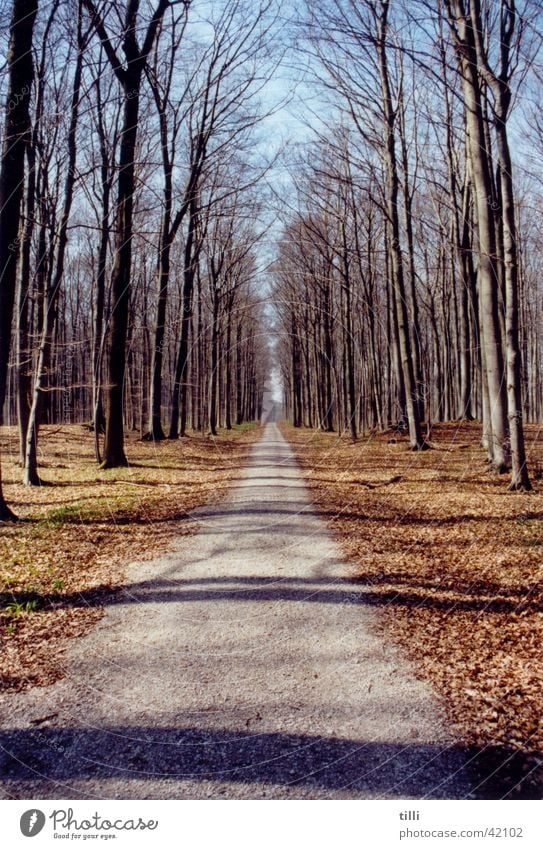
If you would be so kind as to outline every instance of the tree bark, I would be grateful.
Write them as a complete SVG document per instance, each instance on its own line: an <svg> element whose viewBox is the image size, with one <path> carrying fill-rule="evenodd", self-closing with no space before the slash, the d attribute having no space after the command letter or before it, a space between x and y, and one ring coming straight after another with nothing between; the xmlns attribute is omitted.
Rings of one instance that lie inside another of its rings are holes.
<svg viewBox="0 0 543 849"><path fill-rule="evenodd" d="M493 187L491 166L485 132L480 79L477 70L477 61L473 19L465 16L458 6L458 0L452 0L448 5L453 27L456 33L465 109L465 116L474 193L479 241L478 250L478 279L480 290L480 312L481 330L484 348L485 371L489 397L490 439L489 451L493 467L500 472L507 470L510 461L508 449L507 428L507 404L504 363L499 313L499 279L496 261L497 251L494 213L492 209Z"/></svg>
<svg viewBox="0 0 543 849"><path fill-rule="evenodd" d="M5 110L4 138L0 171L0 424L3 420L3 410L5 401L16 285L17 264L19 252L19 233L22 197L24 189L25 151L30 138L30 121L29 106L34 74L32 55L33 31L38 8L37 0L14 0L10 28L10 39L8 55L8 89ZM14 515L5 503L0 478L0 520L14 519Z"/></svg>
<svg viewBox="0 0 543 849"><path fill-rule="evenodd" d="M44 295L44 307L42 333L37 361L31 409L28 422L23 479L25 486L41 484L38 472L37 455L37 444L43 400L44 382L47 378L51 357L52 335L55 329L58 299L63 278L66 248L68 240L68 223L72 205L75 180L76 150L76 133L78 121L83 55L83 49L81 27L81 8L79 8L78 21L77 55L72 88L70 123L67 142L68 156L64 192L64 202L58 234L58 240L55 258L54 276Z"/></svg>
<svg viewBox="0 0 543 849"><path fill-rule="evenodd" d="M92 0L82 0L90 14L94 28L105 50L113 70L120 82L123 94L123 125L121 133L115 226L116 238L111 287L112 304L107 343L107 383L104 394L106 415L103 468L121 467L128 465L124 447L123 391L126 363L126 346L131 289L133 214L135 184L135 158L138 130L141 83L148 56L155 43L160 23L169 5L169 0L159 0L146 31L142 47L137 44L139 0L127 0L122 44L125 57L124 68L109 38L103 21Z"/></svg>
<svg viewBox="0 0 543 849"><path fill-rule="evenodd" d="M405 387L406 403L411 450L423 450L428 447L422 435L418 397L418 391L410 340L407 301L402 254L400 243L400 230L398 204L400 187L396 155L395 134L396 113L393 106L390 85L387 55L388 14L389 4L388 0L382 0L377 49L381 82L384 119L384 151L387 179L386 207L391 233L389 246L391 270L398 322L398 330L400 354Z"/></svg>

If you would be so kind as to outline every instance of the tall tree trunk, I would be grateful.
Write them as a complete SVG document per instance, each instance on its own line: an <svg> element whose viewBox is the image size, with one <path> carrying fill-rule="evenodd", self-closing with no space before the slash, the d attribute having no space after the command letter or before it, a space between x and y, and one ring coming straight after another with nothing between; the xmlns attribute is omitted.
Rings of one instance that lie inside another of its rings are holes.
<svg viewBox="0 0 543 849"><path fill-rule="evenodd" d="M133 199L136 186L135 175L135 158L138 130L141 83L148 57L155 43L161 22L170 4L169 0L159 0L145 32L142 47L138 45L138 16L140 0L127 0L122 36L122 47L125 57L124 68L108 35L105 24L93 0L82 0L90 15L93 26L108 57L110 64L120 83L123 94L123 124L121 134L115 227L116 237L111 289L112 304L107 343L107 385L105 393L105 407L106 417L103 468L126 466L127 460L124 448L123 403L123 386L126 362L126 346L131 289L133 221Z"/></svg>
<svg viewBox="0 0 543 849"><path fill-rule="evenodd" d="M21 466L24 468L27 432L32 398L32 353L30 347L30 307L31 243L34 226L36 189L35 152L32 144L29 144L27 151L28 172L25 211L26 219L23 233L17 304L17 323L16 356L17 382L17 413L19 436L19 449Z"/></svg>
<svg viewBox="0 0 543 849"><path fill-rule="evenodd" d="M475 290L475 272L473 264L473 251L469 224L470 220L470 186L468 170L466 167L462 197L462 216L457 229L461 274L460 283L459 311L460 349L460 418L466 420L473 420L472 399L472 382L471 378L472 366L470 324L469 317L470 293Z"/></svg>
<svg viewBox="0 0 543 849"><path fill-rule="evenodd" d="M494 121L497 143L497 175L495 195L497 199L496 222L496 248L500 259L498 280L503 319L503 335L505 339L507 415L509 428L512 473L510 490L530 490L531 486L527 470L523 427L521 354L519 340L519 262L514 190L507 124L511 100L511 78L514 72L515 60L512 51L520 49L520 40L514 48L514 38L517 21L515 0L501 0L499 15L500 27L499 42L500 72L494 72L490 66L488 48L485 42L484 26L480 0L470 0L470 26L465 26L469 36L473 36L478 68L494 98Z"/></svg>
<svg viewBox="0 0 543 849"><path fill-rule="evenodd" d="M78 25L77 56L72 91L70 122L67 141L68 151L68 158L64 191L64 201L57 242L54 273L51 284L47 286L45 295L42 332L36 368L32 402L29 418L26 440L25 463L23 481L25 485L37 485L41 483L38 472L37 455L37 446L41 412L43 401L43 384L48 376L51 355L52 337L56 324L58 300L64 272L65 255L68 238L68 223L71 210L75 180L76 148L76 134L78 121L83 55L83 49L81 27L81 7L78 9Z"/></svg>
<svg viewBox="0 0 543 849"><path fill-rule="evenodd" d="M190 328L191 322L194 281L198 259L194 250L197 222L197 199L193 196L190 201L188 233L185 244L181 317L181 329L172 398L172 407L168 439L176 439L180 436L185 436L187 412L187 389L186 382L188 362Z"/></svg>
<svg viewBox="0 0 543 849"><path fill-rule="evenodd" d="M325 282L323 314L324 323L323 332L323 366L325 382L324 417L323 415L324 430L327 432L334 432L334 411L332 385L332 367L333 359L331 302L331 282L328 278Z"/></svg>
<svg viewBox="0 0 543 849"><path fill-rule="evenodd" d="M212 435L217 436L217 421L218 367L219 327L219 297L216 290L213 295L211 338L211 367L209 393L209 428Z"/></svg>
<svg viewBox="0 0 543 849"><path fill-rule="evenodd" d="M135 187L135 155L139 114L139 95L141 72L128 64L126 83L124 89L124 114L120 148L116 224L117 235L111 287L112 303L107 344L107 384L104 392L106 413L104 451L102 468L122 467L128 465L124 447L123 390L126 362L126 345L131 286L133 198Z"/></svg>
<svg viewBox="0 0 543 849"><path fill-rule="evenodd" d="M225 317L226 321L225 358L225 427L228 431L232 429L232 393L233 383L231 370L232 364L232 354L231 350L232 340L232 320L233 296L229 294L226 304L226 312Z"/></svg>
<svg viewBox="0 0 543 849"><path fill-rule="evenodd" d="M24 188L25 151L30 138L30 122L29 105L34 75L32 56L33 31L38 7L37 0L14 0L10 28L10 38L8 56L8 87L5 112L4 137L0 170L0 423L2 419L6 392L14 302L15 300L21 206ZM5 502L2 490L0 474L0 520L14 519L14 515Z"/></svg>
<svg viewBox="0 0 543 849"><path fill-rule="evenodd" d="M484 349L485 372L488 389L490 437L489 451L493 467L500 472L507 470L510 461L508 447L506 382L499 313L499 280L496 256L497 249L494 213L489 202L494 196L492 170L485 130L481 86L478 70L473 18L467 16L458 8L458 0L451 0L448 4L453 26L458 34L459 62L465 108L465 116L478 231L478 281L480 289L480 311L481 333Z"/></svg>
<svg viewBox="0 0 543 849"><path fill-rule="evenodd" d="M162 382L163 352L165 341L166 313L170 267L171 242L169 238L169 217L163 223L163 233L168 232L168 236L162 236L158 271L159 289L157 308L157 314L151 370L151 391L149 432L151 439L156 440L166 439L162 426L161 412L162 400Z"/></svg>
<svg viewBox="0 0 543 849"><path fill-rule="evenodd" d="M300 351L299 332L295 313L293 309L291 311L291 335L292 357L292 422L294 427L298 428L302 426L301 394L301 372Z"/></svg>
<svg viewBox="0 0 543 849"><path fill-rule="evenodd" d="M92 361L93 365L92 382L92 418L94 430L94 437L95 459L99 465L102 461L100 445L100 435L104 432L105 428L102 393L102 365L105 342L103 325L104 321L107 261L110 223L110 202L112 182L111 169L106 142L105 129L102 118L102 108L99 79L96 86L98 118L97 125L100 149L100 167L102 191L101 202L102 206L101 211L100 237L98 251L96 271L94 302L94 322L92 340Z"/></svg>
<svg viewBox="0 0 543 849"><path fill-rule="evenodd" d="M243 335L243 327L242 322L239 318L236 333L236 424L239 425L243 422L243 349L242 345Z"/></svg>
<svg viewBox="0 0 543 849"><path fill-rule="evenodd" d="M421 340L419 334L420 322L416 286L415 252L413 226L413 204L412 191L409 179L409 158L404 124L405 118L403 112L405 108L403 101L398 107L400 114L400 120L398 121L403 179L403 200L405 228L407 239L408 265L409 272L408 276L409 284L406 288L408 299L408 305L411 319L408 324L409 342L411 353L416 391L416 409L419 422L424 419L424 388L421 364Z"/></svg>
<svg viewBox="0 0 543 849"><path fill-rule="evenodd" d="M385 133L384 150L387 178L386 208L391 234L389 245L391 270L397 314L399 345L405 388L407 414L409 427L410 445L413 450L422 450L428 447L422 435L418 397L418 391L409 332L409 321L403 263L400 241L400 230L398 204L400 187L396 154L395 133L396 115L392 101L387 58L388 12L389 4L388 0L382 0L377 49L381 82Z"/></svg>
<svg viewBox="0 0 543 849"><path fill-rule="evenodd" d="M506 327L506 357L508 414L511 454L511 479L510 490L532 490L527 470L523 423L522 386L522 366L518 325L519 307L518 286L519 282L515 206L512 173L512 165L507 135L506 110L502 110L502 114L497 116L496 126L500 181L502 204L504 277L506 309L505 323Z"/></svg>

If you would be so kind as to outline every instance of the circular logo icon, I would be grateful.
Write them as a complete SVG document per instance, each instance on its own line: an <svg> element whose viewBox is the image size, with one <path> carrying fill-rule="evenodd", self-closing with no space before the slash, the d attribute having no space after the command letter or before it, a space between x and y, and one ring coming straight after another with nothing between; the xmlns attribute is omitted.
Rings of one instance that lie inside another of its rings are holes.
<svg viewBox="0 0 543 849"><path fill-rule="evenodd" d="M40 833L44 826L46 818L44 813L40 810L36 809L30 809L23 813L20 819L20 827L22 834L28 837L33 837Z"/></svg>

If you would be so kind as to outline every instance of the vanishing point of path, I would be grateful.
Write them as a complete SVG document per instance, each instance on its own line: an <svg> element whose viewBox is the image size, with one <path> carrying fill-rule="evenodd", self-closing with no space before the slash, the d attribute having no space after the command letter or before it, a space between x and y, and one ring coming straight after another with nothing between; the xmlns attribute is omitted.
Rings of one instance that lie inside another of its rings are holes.
<svg viewBox="0 0 543 849"><path fill-rule="evenodd" d="M375 626L380 612L364 602L364 586L347 578L352 570L313 508L293 454L274 423L269 423L226 502L198 511L200 530L195 536L181 538L175 551L152 562L129 567L127 585L113 595L103 618L89 635L71 645L65 678L52 686L6 697L3 702L0 760L3 797L38 798L462 798L470 794L460 747L452 740L428 686L417 679L398 649L386 644Z"/></svg>

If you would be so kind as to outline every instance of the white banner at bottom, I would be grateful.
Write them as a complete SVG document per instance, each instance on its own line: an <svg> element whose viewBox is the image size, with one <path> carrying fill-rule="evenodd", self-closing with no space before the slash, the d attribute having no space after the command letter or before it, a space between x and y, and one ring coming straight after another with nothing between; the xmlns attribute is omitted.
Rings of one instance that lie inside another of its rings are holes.
<svg viewBox="0 0 543 849"><path fill-rule="evenodd" d="M1 846L7 849L32 846L37 849L75 844L88 846L141 847L219 849L327 849L333 847L352 849L403 847L430 849L434 847L516 847L520 849L543 849L543 802L529 801L231 801L224 800L172 801L0 800Z"/></svg>

